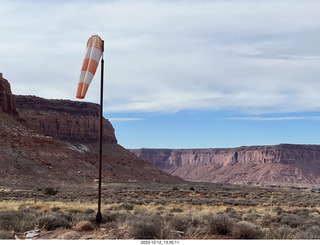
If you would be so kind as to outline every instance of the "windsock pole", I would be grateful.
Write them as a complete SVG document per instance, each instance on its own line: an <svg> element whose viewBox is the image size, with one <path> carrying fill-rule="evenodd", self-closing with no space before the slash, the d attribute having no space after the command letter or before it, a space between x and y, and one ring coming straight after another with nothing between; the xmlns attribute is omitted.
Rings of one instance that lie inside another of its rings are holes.
<svg viewBox="0 0 320 245"><path fill-rule="evenodd" d="M102 49L101 68L101 78L100 97L100 122L99 141L99 173L98 192L98 209L96 217L96 222L98 225L101 224L102 219L101 208L101 182L102 162L102 147L103 129L102 125L103 119L103 93L104 73L104 61L103 57L104 47L104 40L102 40Z"/></svg>

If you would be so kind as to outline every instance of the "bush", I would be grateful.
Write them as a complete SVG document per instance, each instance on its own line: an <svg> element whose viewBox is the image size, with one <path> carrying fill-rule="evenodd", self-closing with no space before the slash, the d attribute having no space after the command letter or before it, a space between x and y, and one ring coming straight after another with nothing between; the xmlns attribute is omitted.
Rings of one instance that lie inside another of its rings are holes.
<svg viewBox="0 0 320 245"><path fill-rule="evenodd" d="M218 214L213 216L208 217L207 228L208 233L210 234L214 234L227 235L231 233L231 231L233 224L231 220L228 215L222 214Z"/></svg>
<svg viewBox="0 0 320 245"><path fill-rule="evenodd" d="M296 228L302 224L303 224L303 220L298 216L294 215L292 217L292 215L290 216L284 216L282 220L281 219L281 224L284 224L289 226L293 228Z"/></svg>
<svg viewBox="0 0 320 245"><path fill-rule="evenodd" d="M14 211L5 211L0 213L0 229L3 230L8 231L23 232L34 229L36 224L36 220L38 216L39 215L37 211L30 209L20 209L22 210Z"/></svg>
<svg viewBox="0 0 320 245"><path fill-rule="evenodd" d="M262 229L252 223L246 221L242 221L233 225L232 232L232 237L236 239L262 239L264 236L265 235Z"/></svg>
<svg viewBox="0 0 320 245"><path fill-rule="evenodd" d="M124 204L120 205L121 208L125 210L129 211L133 210L135 205L128 203L122 203Z"/></svg>
<svg viewBox="0 0 320 245"><path fill-rule="evenodd" d="M44 194L46 195L50 195L55 196L58 192L59 191L54 189L54 188L48 187L50 188L44 188Z"/></svg>
<svg viewBox="0 0 320 245"><path fill-rule="evenodd" d="M292 239L320 239L320 226L314 225L311 226L304 230L298 230L292 237Z"/></svg>
<svg viewBox="0 0 320 245"><path fill-rule="evenodd" d="M54 230L58 228L64 227L65 228L71 228L71 226L64 215L62 214L55 213L53 214L45 214L45 215L38 218L38 227L39 229Z"/></svg>
<svg viewBox="0 0 320 245"><path fill-rule="evenodd" d="M169 227L172 229L170 230L185 232L190 224L189 224L188 220L182 217L173 217L172 219L168 221L169 225Z"/></svg>
<svg viewBox="0 0 320 245"><path fill-rule="evenodd" d="M0 240L10 239L14 239L13 235L7 231L0 230Z"/></svg>
<svg viewBox="0 0 320 245"><path fill-rule="evenodd" d="M293 234L295 233L295 229L294 229L287 225L283 225L279 227L278 228L273 230L269 233L267 238L270 239L278 239L276 240L283 239L292 239Z"/></svg>
<svg viewBox="0 0 320 245"><path fill-rule="evenodd" d="M163 223L161 217L157 215L150 215L150 214L143 217L144 216L138 217L137 216L135 221L132 225L132 227L130 231L130 236L134 238L135 239L160 239L162 234Z"/></svg>

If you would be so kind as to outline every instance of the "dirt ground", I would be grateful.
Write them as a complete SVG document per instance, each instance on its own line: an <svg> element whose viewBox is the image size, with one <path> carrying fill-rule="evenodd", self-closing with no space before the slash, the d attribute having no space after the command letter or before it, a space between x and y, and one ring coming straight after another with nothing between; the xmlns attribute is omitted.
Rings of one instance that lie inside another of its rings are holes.
<svg viewBox="0 0 320 245"><path fill-rule="evenodd" d="M129 233L129 230L123 229L111 229L100 227L94 230L90 231L77 231L74 229L59 229L52 231L40 231L40 234L32 238L26 238L25 233L17 235L15 239L26 240L24 239L31 240L53 240L57 239L68 240L131 240ZM197 239L211 240L232 239L231 237L222 235L204 235L206 236L197 237ZM183 234L177 234L176 240L177 239L189 240L193 238L188 237Z"/></svg>

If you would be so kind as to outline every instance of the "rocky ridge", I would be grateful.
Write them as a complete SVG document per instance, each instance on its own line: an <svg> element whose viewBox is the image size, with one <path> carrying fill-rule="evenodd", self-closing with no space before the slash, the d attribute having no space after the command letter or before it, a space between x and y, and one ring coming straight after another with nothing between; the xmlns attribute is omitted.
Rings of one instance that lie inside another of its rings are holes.
<svg viewBox="0 0 320 245"><path fill-rule="evenodd" d="M0 113L2 110L2 112L13 115L17 115L15 102L14 99L9 82L5 79L4 80L3 75L4 74L0 73Z"/></svg>
<svg viewBox="0 0 320 245"><path fill-rule="evenodd" d="M46 135L63 140L74 142L91 143L99 141L99 105L93 103L72 101L68 100L50 100L33 96L27 96L15 95L14 98L19 116L28 122L28 125ZM107 119L103 118L103 142L117 143L113 127Z"/></svg>
<svg viewBox="0 0 320 245"><path fill-rule="evenodd" d="M136 155L150 162L157 167L171 174L190 181L215 182L222 182L236 184L287 184L291 185L320 184L320 145L303 145L281 144L270 146L257 146L241 147L225 149L144 149L130 150Z"/></svg>
<svg viewBox="0 0 320 245"><path fill-rule="evenodd" d="M61 184L69 182L80 183L87 181L92 181L98 176L99 106L91 103L61 100L49 100L32 96L18 96L12 95L9 82L0 75L0 81L0 184L24 185L40 185ZM151 164L133 154L119 145L114 133L114 129L108 119L103 119L103 156L102 175L104 179L123 181L149 181L172 182L182 182L180 178L174 177L156 168Z"/></svg>

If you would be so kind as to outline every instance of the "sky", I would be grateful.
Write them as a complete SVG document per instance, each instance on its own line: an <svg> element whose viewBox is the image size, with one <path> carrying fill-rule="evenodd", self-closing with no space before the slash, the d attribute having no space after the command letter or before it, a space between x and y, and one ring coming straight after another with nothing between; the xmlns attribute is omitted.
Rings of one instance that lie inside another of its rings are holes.
<svg viewBox="0 0 320 245"><path fill-rule="evenodd" d="M105 42L104 62L104 115L113 124L119 144L127 148L220 148L250 145L271 145L283 143L306 144L320 144L320 1L312 0L105 0L61 0L53 1L31 0L0 0L0 71L10 83L13 94L33 95L50 99L63 99L74 100L88 38L97 33ZM98 71L83 101L99 103L100 75Z"/></svg>

